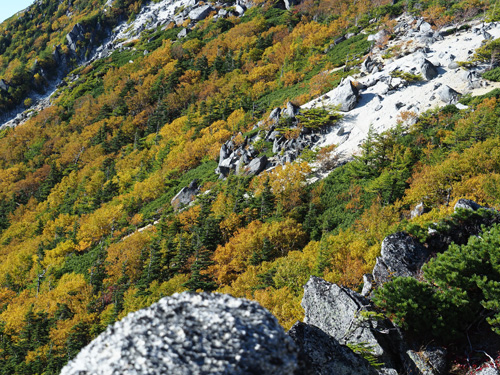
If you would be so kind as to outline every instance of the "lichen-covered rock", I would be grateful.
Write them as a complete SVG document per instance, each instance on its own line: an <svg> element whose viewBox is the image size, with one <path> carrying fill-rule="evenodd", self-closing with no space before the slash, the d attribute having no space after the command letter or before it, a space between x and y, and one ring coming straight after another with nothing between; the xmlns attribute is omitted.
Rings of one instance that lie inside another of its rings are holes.
<svg viewBox="0 0 500 375"><path fill-rule="evenodd" d="M302 355L305 359L305 363L303 375L327 375L331 374L340 375L375 375L379 373L363 358L356 354L346 346L342 345L336 340L318 328L301 322L297 322L288 333L297 345Z"/></svg>
<svg viewBox="0 0 500 375"><path fill-rule="evenodd" d="M379 284L384 283L395 277L403 277L416 276L429 256L429 251L419 242L408 234L403 232L399 232L388 236L383 240L381 248L381 255L377 257L376 264L373 271L374 280Z"/></svg>
<svg viewBox="0 0 500 375"><path fill-rule="evenodd" d="M304 287L304 294L302 305L305 311L304 323L316 326L337 340L341 345L362 345L368 347L373 355L382 362L387 369L394 369L395 365L392 354L386 350L387 345L392 345L386 340L392 339L391 332L392 325L386 320L381 321L368 319L369 312L373 310L369 300L348 288L329 283L319 278L312 276Z"/></svg>
<svg viewBox="0 0 500 375"><path fill-rule="evenodd" d="M164 298L150 307L133 313L111 326L86 347L62 370L61 375L119 375L147 375L242 374L278 374L282 375L299 374L298 351L292 339L288 337L276 319L257 303L220 294L197 294L183 293Z"/></svg>
<svg viewBox="0 0 500 375"><path fill-rule="evenodd" d="M446 358L446 350L442 348L438 347L428 347L423 350L419 352L411 350L410 349L407 353L411 359L415 364L418 370L420 375L442 375L446 374L447 363Z"/></svg>
<svg viewBox="0 0 500 375"><path fill-rule="evenodd" d="M417 367L407 353L409 349L400 332L389 320L379 316L374 309L369 300L348 288L329 283L317 277L312 276L304 287L304 294L302 305L305 311L304 323L318 328L335 339L339 344L366 349L382 365L376 370L381 374L400 374L421 375Z"/></svg>

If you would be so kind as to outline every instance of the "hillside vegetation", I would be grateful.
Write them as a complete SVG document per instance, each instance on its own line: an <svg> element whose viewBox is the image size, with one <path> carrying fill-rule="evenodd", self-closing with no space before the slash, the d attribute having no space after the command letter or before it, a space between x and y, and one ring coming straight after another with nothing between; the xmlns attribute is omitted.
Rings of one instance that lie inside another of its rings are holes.
<svg viewBox="0 0 500 375"><path fill-rule="evenodd" d="M470 108L460 111L453 105L429 111L410 125L403 117L395 128L382 134L371 132L354 161L337 167L325 179L309 184L314 164L329 169L337 162L330 157L330 149L304 151L300 160L254 176L232 175L221 181L215 173L220 147L231 138L236 145L259 130L254 125L266 128L269 111L290 101L300 105L338 85L342 77L353 73L371 47L366 34L391 27L391 20L404 11L421 16L438 28L477 16L497 17L495 1L389 1L307 0L286 11L269 2L259 1L241 17L201 21L185 38L177 39L182 24L147 32L107 58L79 66L77 62L53 104L20 126L2 130L0 139L0 374L55 374L88 343L114 321L167 295L187 290L217 291L255 300L271 311L287 329L301 316L302 287L311 275L359 289L364 274L372 270L384 236L403 229L418 235L426 225L449 217L455 200L465 197L496 208L500 201L500 92L466 100ZM33 61L49 75L54 45L62 44L75 23L112 26L137 14L142 1L116 0L106 13L100 11L105 1L42 1L0 25L0 75L12 88L0 94L0 110L8 110L24 100L31 90L44 90ZM169 201L195 178L203 191L192 205L175 212ZM409 211L422 201L428 213L410 220ZM498 325L498 304L491 302L483 307L496 314L489 320ZM272 155L272 144L262 141L258 153ZM357 35L335 45L334 40L347 32ZM431 265L424 276L432 282ZM96 44L99 33L88 35ZM496 236L499 228L493 228L488 236ZM499 293L492 285L485 293Z"/></svg>

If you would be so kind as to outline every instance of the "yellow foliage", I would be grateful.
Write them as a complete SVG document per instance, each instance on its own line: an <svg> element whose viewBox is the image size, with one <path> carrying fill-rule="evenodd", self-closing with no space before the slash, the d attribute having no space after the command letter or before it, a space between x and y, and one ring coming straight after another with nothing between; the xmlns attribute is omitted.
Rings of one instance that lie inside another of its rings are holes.
<svg viewBox="0 0 500 375"><path fill-rule="evenodd" d="M249 74L248 76L248 80L253 83L261 81L265 81L265 82L274 80L276 74L279 69L279 66L271 63L272 64L266 64L266 65L254 68Z"/></svg>
<svg viewBox="0 0 500 375"><path fill-rule="evenodd" d="M214 276L220 285L227 284L236 279L237 275L243 273L248 266L253 253L262 250L264 239L267 238L273 246L274 250L273 257L285 256L289 251L300 248L304 244L306 237L301 225L289 217L283 221L278 222L264 223L264 224L257 220L250 223L247 227L239 229L235 235L223 246L218 246L213 257L215 264L210 271Z"/></svg>
<svg viewBox="0 0 500 375"><path fill-rule="evenodd" d="M264 188L264 183L269 175L269 183L273 192L277 199L278 207L287 211L297 206L300 201L300 197L307 183L307 176L311 173L311 168L307 162L303 162L299 163L289 163L282 166L279 166L267 174L262 174L252 181L254 191L257 197L261 194Z"/></svg>
<svg viewBox="0 0 500 375"><path fill-rule="evenodd" d="M125 292L123 306L123 310L117 318L121 319L130 313L149 306L164 297L170 296L175 293L180 293L188 289L181 285L188 281L188 275L178 274L169 280L160 284L157 280L153 281L147 290L148 294L137 294L138 290L137 288L130 288Z"/></svg>
<svg viewBox="0 0 500 375"><path fill-rule="evenodd" d="M276 316L280 324L287 330L291 328L296 322L304 319L304 311L300 304L303 296L297 296L287 287L276 289L270 287L263 290L259 290L255 291L254 299L271 312L275 316Z"/></svg>
<svg viewBox="0 0 500 375"><path fill-rule="evenodd" d="M141 232L136 232L120 241L121 242L111 244L107 250L107 264L106 269L109 277L108 282L113 283L119 279L124 269L132 282L138 279L142 271L141 253L142 254L147 251L152 239L152 232L146 230Z"/></svg>
<svg viewBox="0 0 500 375"><path fill-rule="evenodd" d="M55 248L51 250L47 250L41 264L44 268L48 270L51 268L57 268L63 265L65 258L65 256L75 251L77 246L71 241L65 241L58 244Z"/></svg>
<svg viewBox="0 0 500 375"><path fill-rule="evenodd" d="M120 219L124 214L123 209L123 205L118 205L106 204L92 213L82 216L80 223L80 229L78 233L77 240L80 242L87 242L92 243L111 233L115 227L116 221Z"/></svg>

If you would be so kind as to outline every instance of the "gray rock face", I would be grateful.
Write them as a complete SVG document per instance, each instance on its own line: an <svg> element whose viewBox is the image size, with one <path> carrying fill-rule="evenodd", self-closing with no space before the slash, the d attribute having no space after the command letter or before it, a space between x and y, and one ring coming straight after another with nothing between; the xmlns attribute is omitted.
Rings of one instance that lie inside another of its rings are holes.
<svg viewBox="0 0 500 375"><path fill-rule="evenodd" d="M291 102L287 102L286 108L284 111L284 115L290 117L295 117L300 111L300 107L296 105Z"/></svg>
<svg viewBox="0 0 500 375"><path fill-rule="evenodd" d="M419 31L422 33L426 33L432 31L432 28L430 24L426 22L422 22L419 27Z"/></svg>
<svg viewBox="0 0 500 375"><path fill-rule="evenodd" d="M235 6L235 10L239 15L243 15L246 10L246 7L243 5L236 4Z"/></svg>
<svg viewBox="0 0 500 375"><path fill-rule="evenodd" d="M9 87L9 85L2 79L0 79L0 90L4 91L8 91Z"/></svg>
<svg viewBox="0 0 500 375"><path fill-rule="evenodd" d="M265 169L268 162L267 156L263 156L259 158L254 158L245 168L245 174L248 175L255 175L260 173Z"/></svg>
<svg viewBox="0 0 500 375"><path fill-rule="evenodd" d="M388 328L377 321L368 321L362 317L361 312L371 311L371 306L368 300L350 289L329 283L319 278L312 276L304 287L304 296L301 304L305 311L304 323L316 326L329 335L336 339L342 345L350 344L365 345L371 348L372 354L383 361L388 368L394 368L392 360L386 352L379 341L377 331L384 331Z"/></svg>
<svg viewBox="0 0 500 375"><path fill-rule="evenodd" d="M183 28L177 35L178 38L182 38L186 37L188 33L190 30L186 28Z"/></svg>
<svg viewBox="0 0 500 375"><path fill-rule="evenodd" d="M196 21L200 21L206 18L214 9L209 5L205 5L198 7L190 11L188 17L192 20Z"/></svg>
<svg viewBox="0 0 500 375"><path fill-rule="evenodd" d="M333 105L338 106L340 111L347 112L353 109L356 105L359 97L359 93L357 89L350 80L344 80L336 89L331 92L331 101Z"/></svg>
<svg viewBox="0 0 500 375"><path fill-rule="evenodd" d="M436 68L431 62L426 59L424 59L420 67L420 70L422 75L425 80L431 80L436 77L438 76L438 72Z"/></svg>
<svg viewBox="0 0 500 375"><path fill-rule="evenodd" d="M66 35L66 39L68 43L68 46L71 51L75 52L77 48L77 42L83 40L84 40L84 35L85 31L82 25L78 23L77 23L70 32Z"/></svg>
<svg viewBox="0 0 500 375"><path fill-rule="evenodd" d="M463 198L458 200L454 207L454 209L455 213L458 209L469 209L475 211L479 209L484 207L473 201L469 199L463 199Z"/></svg>
<svg viewBox="0 0 500 375"><path fill-rule="evenodd" d="M198 185L197 180L193 180L188 186L181 189L177 195L171 200L171 204L175 210L178 210L184 206L188 205L195 197L199 193L199 189Z"/></svg>
<svg viewBox="0 0 500 375"><path fill-rule="evenodd" d="M298 374L298 351L292 339L287 335L274 317L257 303L220 294L195 294L183 293L164 298L150 307L131 314L111 326L78 354L62 371L61 375L82 375L86 374L103 375L140 375L243 374Z"/></svg>
<svg viewBox="0 0 500 375"><path fill-rule="evenodd" d="M373 271L373 275L376 282L380 284L388 281L394 277L403 277L416 276L427 259L429 255L428 250L416 240L405 232L399 232L388 236L382 241L381 254L377 259L376 264Z"/></svg>
<svg viewBox="0 0 500 375"><path fill-rule="evenodd" d="M274 122L278 122L281 114L281 108L277 107L278 108L273 109L270 114L268 118L268 121Z"/></svg>
<svg viewBox="0 0 500 375"><path fill-rule="evenodd" d="M369 351L382 366L376 370L381 374L392 375L402 374L423 375L408 354L408 348L399 331L389 320L370 318L371 313L376 313L369 300L350 289L329 283L319 278L312 276L304 287L304 296L302 302L305 312L304 323L309 326L314 326L335 339L335 344L345 345L350 344L360 347L369 348ZM319 358L311 362L328 364L320 347L316 347ZM304 328L298 327L304 330L303 336L311 335L312 336L321 337L318 333L309 328ZM307 357L312 348L304 350L304 345L292 335ZM316 373L327 374L338 374L335 370ZM356 374L356 366L350 372ZM364 373L371 374L369 369ZM363 368L361 363L359 368Z"/></svg>
<svg viewBox="0 0 500 375"><path fill-rule="evenodd" d="M326 375L330 374L341 375L375 375L379 373L363 358L356 354L346 346L339 344L339 342L318 328L314 326L298 322L289 330L288 334L295 342L306 361L305 365L306 371L302 374Z"/></svg>
<svg viewBox="0 0 500 375"><path fill-rule="evenodd" d="M447 85L443 85L438 92L440 99L444 102L448 104L453 104L457 103L461 95L461 94L456 91L448 86Z"/></svg>
<svg viewBox="0 0 500 375"><path fill-rule="evenodd" d="M425 208L423 203L421 201L420 203L416 205L414 209L412 210L410 214L410 218L414 218L420 216L425 212Z"/></svg>

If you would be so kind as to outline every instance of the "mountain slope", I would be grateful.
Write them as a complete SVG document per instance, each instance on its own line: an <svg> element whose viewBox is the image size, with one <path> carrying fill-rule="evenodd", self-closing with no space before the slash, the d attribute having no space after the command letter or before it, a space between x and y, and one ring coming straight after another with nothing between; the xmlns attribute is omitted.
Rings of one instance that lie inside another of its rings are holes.
<svg viewBox="0 0 500 375"><path fill-rule="evenodd" d="M48 107L42 106L21 125L0 131L0 264L2 343L0 366L5 373L55 373L88 342L112 322L167 295L184 290L218 290L254 299L272 311L287 328L303 315L300 305L303 286L311 274L356 288L363 274L372 270L384 236L447 216L454 201L465 196L490 205L498 205L497 92L481 97L462 99L469 108L450 106L422 113L411 127L405 122L381 134L370 132L353 162L341 166L331 147L315 150L312 143L302 147L299 160L256 175L231 173L223 180L215 172L228 145L249 153L252 159L284 161L287 148L304 132L315 132L330 144L351 131L352 137L338 149L352 151L363 137L355 138L349 118L354 112L368 129L370 116L369 85L358 75L373 44L367 37L384 30L394 43L401 40L393 25L408 19L404 11L420 15L437 27L479 14L493 17L495 9L458 1L441 17L438 2L331 1L303 2L287 10L287 3L209 4L156 2L116 1L111 3L83 1L38 2L22 16L6 21L3 34L12 40L3 52L0 73L13 91L11 72L23 72L18 81L28 84L5 106L5 114L31 94L36 73L28 68L37 56L60 62L47 83L62 81ZM295 113L297 107L331 91L346 77L358 80L362 102L335 125L340 116L323 111ZM200 188L195 203L180 207L170 202L183 187ZM431 87L433 83L406 85L400 79L401 87L383 102L407 101L407 87ZM489 43L477 57L477 65L496 58L496 42ZM427 214L410 220L409 211L422 201ZM313 167L331 174L310 185ZM381 55L395 51L385 41L376 45ZM290 116L270 116L272 109L285 106ZM380 77L388 74L400 59L381 67ZM28 56L32 42L45 34L45 40ZM463 64L476 71L475 61ZM17 70L16 55L24 68ZM279 147L274 149L272 133Z"/></svg>

